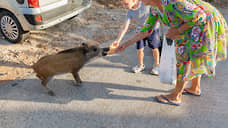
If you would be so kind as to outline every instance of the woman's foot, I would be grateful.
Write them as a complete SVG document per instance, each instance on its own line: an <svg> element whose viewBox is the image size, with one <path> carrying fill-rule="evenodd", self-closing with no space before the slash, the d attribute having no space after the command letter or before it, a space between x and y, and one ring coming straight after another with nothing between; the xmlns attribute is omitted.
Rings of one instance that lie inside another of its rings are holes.
<svg viewBox="0 0 228 128"><path fill-rule="evenodd" d="M201 96L201 90L200 89L186 88L185 88L182 94L188 94L196 96Z"/></svg>
<svg viewBox="0 0 228 128"><path fill-rule="evenodd" d="M168 94L170 95L161 95L155 96L155 100L160 103L172 105L176 105L177 106L181 105L181 101L180 97L179 99L176 97L172 96L172 94Z"/></svg>

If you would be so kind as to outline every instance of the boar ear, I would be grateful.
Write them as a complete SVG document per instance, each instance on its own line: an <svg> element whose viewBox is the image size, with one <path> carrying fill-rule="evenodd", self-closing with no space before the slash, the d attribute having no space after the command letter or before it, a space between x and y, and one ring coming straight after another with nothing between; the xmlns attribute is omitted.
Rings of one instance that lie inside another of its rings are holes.
<svg viewBox="0 0 228 128"><path fill-rule="evenodd" d="M87 44L86 43L82 43L83 49L83 53L85 54L89 52L89 49Z"/></svg>

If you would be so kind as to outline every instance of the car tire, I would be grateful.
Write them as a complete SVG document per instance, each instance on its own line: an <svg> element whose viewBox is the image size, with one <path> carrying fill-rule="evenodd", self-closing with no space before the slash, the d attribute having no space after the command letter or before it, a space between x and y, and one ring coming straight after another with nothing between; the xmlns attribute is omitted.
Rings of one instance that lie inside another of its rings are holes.
<svg viewBox="0 0 228 128"><path fill-rule="evenodd" d="M27 37L28 33L27 35L28 32L23 31L23 30L19 22L15 16L9 12L5 11L1 11L3 12L0 12L0 29L2 34L5 38L7 40L12 43L17 43L23 40Z"/></svg>

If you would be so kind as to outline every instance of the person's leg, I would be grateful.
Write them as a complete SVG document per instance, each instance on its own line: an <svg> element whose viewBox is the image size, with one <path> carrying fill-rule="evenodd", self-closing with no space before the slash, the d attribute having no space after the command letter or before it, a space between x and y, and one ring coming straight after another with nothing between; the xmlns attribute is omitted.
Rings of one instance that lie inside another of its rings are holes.
<svg viewBox="0 0 228 128"><path fill-rule="evenodd" d="M158 48L154 48L156 49L152 49L154 61L154 65L157 66L161 65L160 64L160 58L159 53L160 55L159 50Z"/></svg>
<svg viewBox="0 0 228 128"><path fill-rule="evenodd" d="M137 49L137 53L139 65L143 66L144 65L143 61L144 57L144 48L140 48L142 49Z"/></svg>
<svg viewBox="0 0 228 128"><path fill-rule="evenodd" d="M144 65L143 61L144 57L144 48L146 44L145 43L144 39L139 41L136 43L137 54L139 65L142 65L140 66Z"/></svg>
<svg viewBox="0 0 228 128"><path fill-rule="evenodd" d="M190 88L185 88L186 91L192 93L193 94L200 95L201 93L200 85L201 75L193 79L192 80L192 84Z"/></svg>
<svg viewBox="0 0 228 128"><path fill-rule="evenodd" d="M160 61L159 49L158 49L161 45L160 39L159 30L154 30L152 33L152 34L147 37L148 45L152 50L154 61L154 65L151 71L151 74L155 75L159 75L159 71Z"/></svg>
<svg viewBox="0 0 228 128"><path fill-rule="evenodd" d="M154 60L154 64L155 66L159 66L160 62L160 53L158 48L162 45L161 44L159 30L159 29L155 30L154 30L151 35L150 34L147 38L148 42L148 45L151 49L152 47L153 56Z"/></svg>
<svg viewBox="0 0 228 128"><path fill-rule="evenodd" d="M188 82L189 81L177 81L176 85L174 89L170 94L164 95L162 95L170 101L174 103L181 103L181 99L183 90L186 85ZM158 100L165 102L167 102L167 100L165 100L161 95L157 95L159 96L156 96Z"/></svg>
<svg viewBox="0 0 228 128"><path fill-rule="evenodd" d="M139 64L132 68L133 72L136 73L143 71L145 68L145 66L143 62L144 56L144 50L145 44L144 40L140 40L142 41L139 41L136 43L137 53L138 60Z"/></svg>

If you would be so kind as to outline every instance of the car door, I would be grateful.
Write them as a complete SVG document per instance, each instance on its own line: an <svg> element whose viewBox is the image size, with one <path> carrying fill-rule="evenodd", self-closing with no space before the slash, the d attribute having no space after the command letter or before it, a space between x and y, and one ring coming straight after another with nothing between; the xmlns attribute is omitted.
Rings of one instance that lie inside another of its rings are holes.
<svg viewBox="0 0 228 128"><path fill-rule="evenodd" d="M63 5L61 6L67 5L68 6L66 9L70 9L68 7L70 7L72 10L72 8L76 8L82 6L83 2L83 0L44 0L39 0L39 3L40 7L51 5ZM85 1L90 1L88 0L84 0Z"/></svg>
<svg viewBox="0 0 228 128"><path fill-rule="evenodd" d="M69 0L39 0L39 4L41 8L42 7L50 5L58 4L59 3L63 3L67 4L67 1Z"/></svg>
<svg viewBox="0 0 228 128"><path fill-rule="evenodd" d="M69 0L70 3L71 1L71 6L73 9L78 7L82 6L83 2L83 0ZM84 0L86 1L88 0Z"/></svg>

